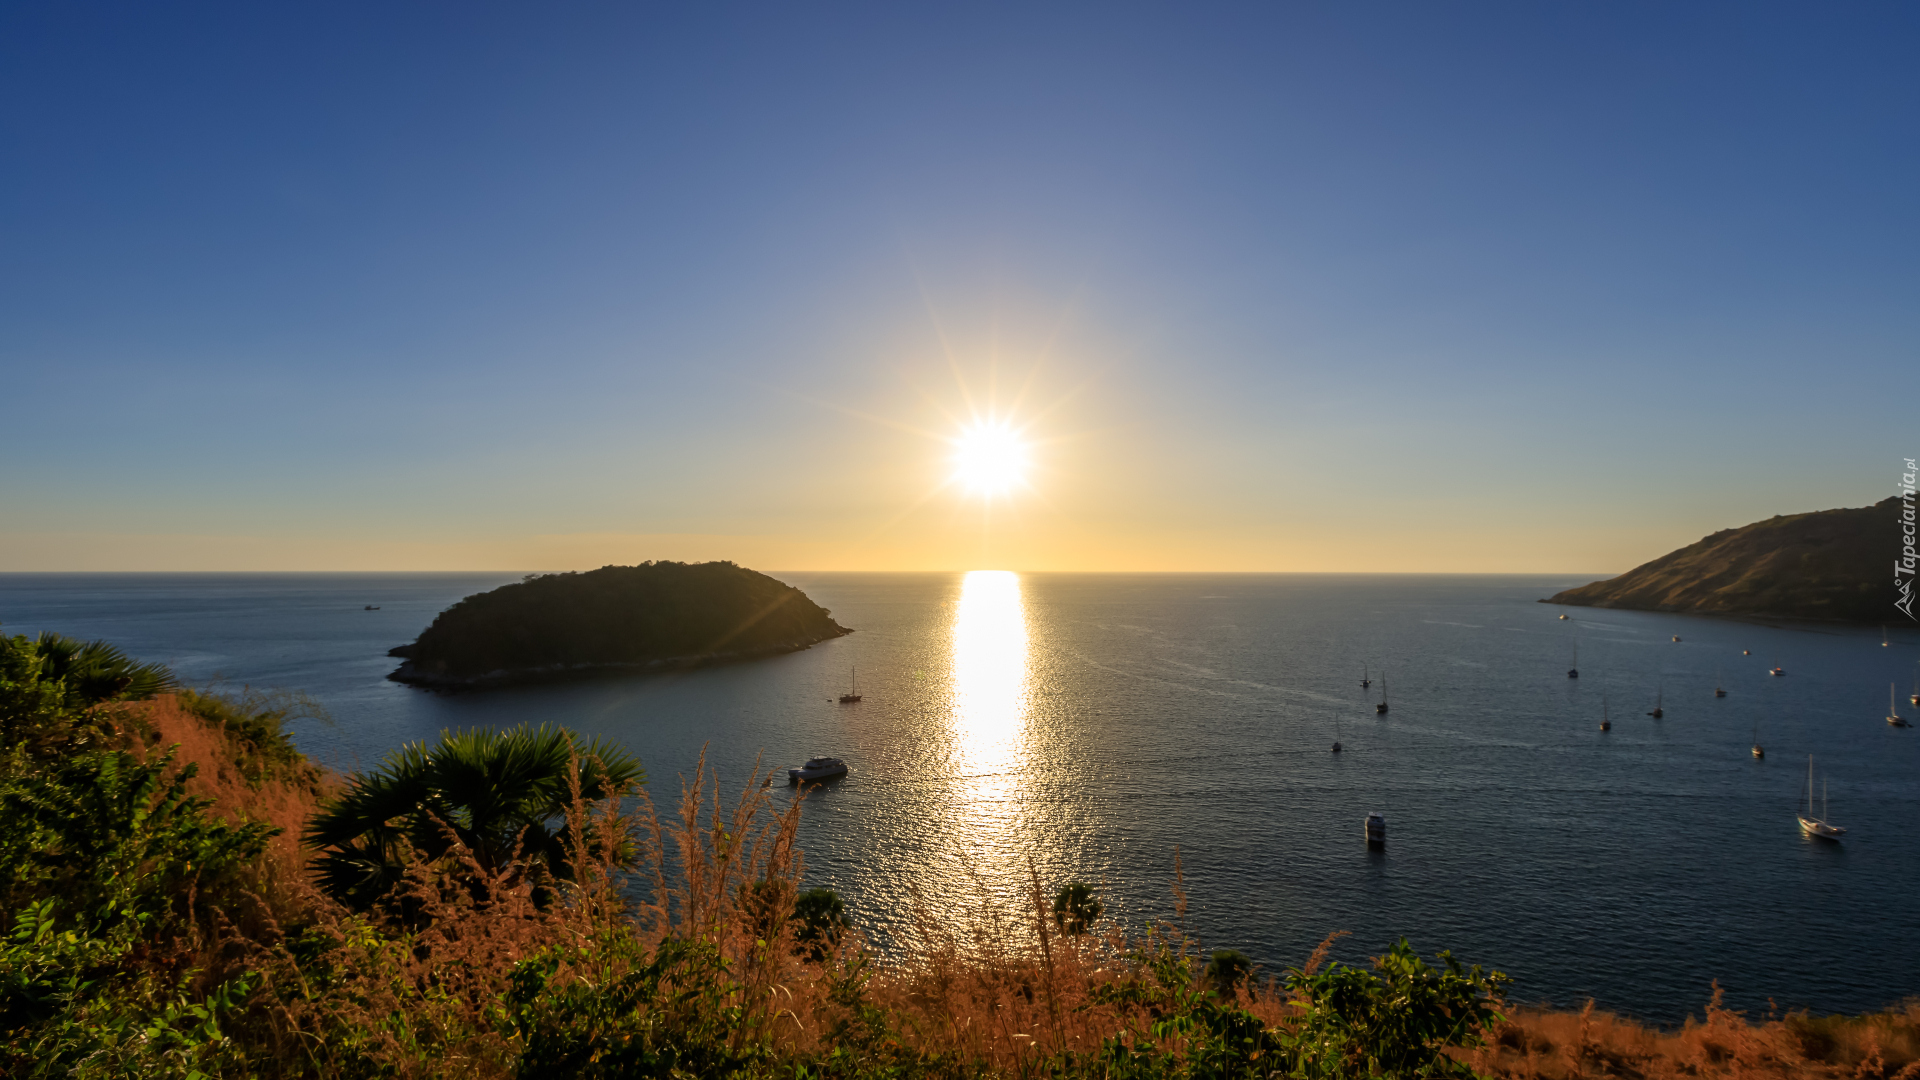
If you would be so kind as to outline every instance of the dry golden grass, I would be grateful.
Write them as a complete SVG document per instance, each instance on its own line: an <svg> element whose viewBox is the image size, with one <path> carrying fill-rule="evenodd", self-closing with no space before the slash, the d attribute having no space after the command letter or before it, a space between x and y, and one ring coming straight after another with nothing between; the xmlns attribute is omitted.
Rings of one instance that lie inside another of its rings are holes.
<svg viewBox="0 0 1920 1080"><path fill-rule="evenodd" d="M1853 1078L1857 1080L1920 1080L1920 1000L1864 1017L1811 1017L1803 1014L1753 1021L1721 1005L1718 989L1701 1019L1691 1018L1680 1028L1660 1031L1590 1006L1578 1013L1524 1008L1508 1010L1508 1021L1494 1028L1487 1046L1466 1056L1478 1072L1495 1077L1554 1080L1595 1077L1662 1078L1702 1077L1779 1078Z"/></svg>

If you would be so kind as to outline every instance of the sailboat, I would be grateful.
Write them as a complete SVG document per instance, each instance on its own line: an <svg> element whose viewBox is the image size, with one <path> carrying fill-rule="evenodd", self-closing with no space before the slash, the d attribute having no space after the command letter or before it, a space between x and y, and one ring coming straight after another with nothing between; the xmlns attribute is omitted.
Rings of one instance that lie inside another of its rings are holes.
<svg viewBox="0 0 1920 1080"><path fill-rule="evenodd" d="M1657 689L1656 698L1656 705L1647 715L1655 719L1661 719L1663 716L1662 700L1663 696L1663 688Z"/></svg>
<svg viewBox="0 0 1920 1080"><path fill-rule="evenodd" d="M1882 643L1883 647L1890 647L1890 642L1888 638L1888 633L1886 627L1883 626L1883 641Z"/></svg>
<svg viewBox="0 0 1920 1080"><path fill-rule="evenodd" d="M1338 714L1336 714L1336 738L1332 745L1332 752L1336 754L1342 752L1342 744L1339 738L1340 730L1340 720Z"/></svg>
<svg viewBox="0 0 1920 1080"><path fill-rule="evenodd" d="M1910 695L1910 703L1916 706L1920 706L1920 672L1916 672L1912 695ZM1920 664L1920 662L1915 663Z"/></svg>
<svg viewBox="0 0 1920 1080"><path fill-rule="evenodd" d="M1579 674L1577 666L1577 640L1573 646L1573 664L1567 672L1568 678L1578 678Z"/></svg>
<svg viewBox="0 0 1920 1080"><path fill-rule="evenodd" d="M1360 685L1364 688L1369 688L1371 684L1370 673L1367 664L1363 663L1363 678Z"/></svg>
<svg viewBox="0 0 1920 1080"><path fill-rule="evenodd" d="M1753 731L1753 743L1751 749L1752 756L1757 759L1764 759L1765 753L1763 747L1759 744L1757 732L1758 726L1758 720L1756 719Z"/></svg>
<svg viewBox="0 0 1920 1080"><path fill-rule="evenodd" d="M1387 697L1387 688L1386 679L1383 672L1382 683L1382 697L1379 703L1376 704L1376 714L1384 714L1389 711L1389 707Z"/></svg>
<svg viewBox="0 0 1920 1080"><path fill-rule="evenodd" d="M1722 684L1721 672L1717 668L1716 675L1716 686L1714 696L1717 698L1723 698L1727 695Z"/></svg>
<svg viewBox="0 0 1920 1080"><path fill-rule="evenodd" d="M838 700L841 704L861 702L862 698L857 686L857 669L850 667L850 688L848 692L840 696Z"/></svg>
<svg viewBox="0 0 1920 1080"><path fill-rule="evenodd" d="M1890 683L1890 710L1885 722L1895 727L1911 727L1910 723L1905 718L1898 715L1895 703L1896 693L1895 684Z"/></svg>
<svg viewBox="0 0 1920 1080"><path fill-rule="evenodd" d="M1603 718L1600 726L1600 730L1605 731L1609 731L1611 726L1607 706L1607 699L1603 691Z"/></svg>
<svg viewBox="0 0 1920 1080"><path fill-rule="evenodd" d="M1824 784L1822 790L1822 814L1818 817L1813 816L1813 759L1810 754L1809 762L1808 799L1807 812L1798 818L1803 831L1810 836L1823 839L1836 840L1846 832L1845 828L1830 824L1825 820L1826 808L1826 796Z"/></svg>

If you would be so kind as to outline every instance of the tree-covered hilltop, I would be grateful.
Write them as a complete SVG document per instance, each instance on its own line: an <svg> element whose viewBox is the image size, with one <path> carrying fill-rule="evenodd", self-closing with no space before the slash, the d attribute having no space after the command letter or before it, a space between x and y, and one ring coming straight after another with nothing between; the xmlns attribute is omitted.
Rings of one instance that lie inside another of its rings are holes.
<svg viewBox="0 0 1920 1080"><path fill-rule="evenodd" d="M1894 567L1902 548L1901 502L1893 496L1872 506L1778 516L1734 529L1723 530L1616 577L1562 592L1543 602L1561 604L1751 618L1778 618L1876 624L1905 619L1895 607Z"/></svg>
<svg viewBox="0 0 1920 1080"><path fill-rule="evenodd" d="M390 651L407 661L389 677L399 681L440 688L474 688L630 670L709 663L794 651L850 632L798 589L730 562L686 563L664 561L539 576L468 597L441 613L413 643Z"/></svg>

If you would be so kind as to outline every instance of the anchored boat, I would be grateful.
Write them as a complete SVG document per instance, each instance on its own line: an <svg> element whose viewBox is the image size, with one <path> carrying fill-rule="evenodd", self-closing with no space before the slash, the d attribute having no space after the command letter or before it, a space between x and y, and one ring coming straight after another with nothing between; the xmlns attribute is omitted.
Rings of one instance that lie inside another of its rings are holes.
<svg viewBox="0 0 1920 1080"><path fill-rule="evenodd" d="M789 781L793 784L822 780L844 775L848 772L848 767L843 760L832 757L815 757L809 759L805 764L788 770Z"/></svg>

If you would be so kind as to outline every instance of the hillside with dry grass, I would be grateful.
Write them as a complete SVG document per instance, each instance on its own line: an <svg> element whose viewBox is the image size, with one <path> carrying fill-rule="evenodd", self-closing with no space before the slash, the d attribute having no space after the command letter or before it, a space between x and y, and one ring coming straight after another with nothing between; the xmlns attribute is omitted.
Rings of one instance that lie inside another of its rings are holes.
<svg viewBox="0 0 1920 1080"><path fill-rule="evenodd" d="M1187 899L1175 852L1165 920L1132 928L1104 918L1092 890L1031 875L1024 897L986 897L971 911L913 909L910 949L881 957L830 894L808 888L796 834L803 801L754 777L729 795L701 768L669 796L594 758L595 744L581 742L516 795L564 855L558 864L484 848L483 808L442 781L400 799L393 784L418 775L401 753L375 773L333 778L301 758L285 734L286 699L161 691L142 701L74 695L25 638L0 639L0 798L11 827L0 839L0 898L15 925L0 953L0 1073L12 1077L845 1077L849 1078L1146 1077L1746 1077L1920 1080L1920 1004L1865 1017L1741 1016L1707 1001L1699 1018L1665 1031L1599 1012L1544 1012L1503 1002L1504 977L1399 945L1361 968L1326 961L1335 935L1286 972L1259 971L1235 952L1206 950L1183 929ZM368 903L346 902L312 869L335 834L305 846L315 821L373 794L389 801L368 820L399 870ZM527 774L540 737L506 734L421 748L420 763L491 754Z"/></svg>
<svg viewBox="0 0 1920 1080"><path fill-rule="evenodd" d="M1901 500L1892 497L1872 506L1779 516L1713 534L1616 577L1558 593L1544 603L1748 618L1769 618L1875 624L1906 618L1894 608L1894 565L1902 549Z"/></svg>

